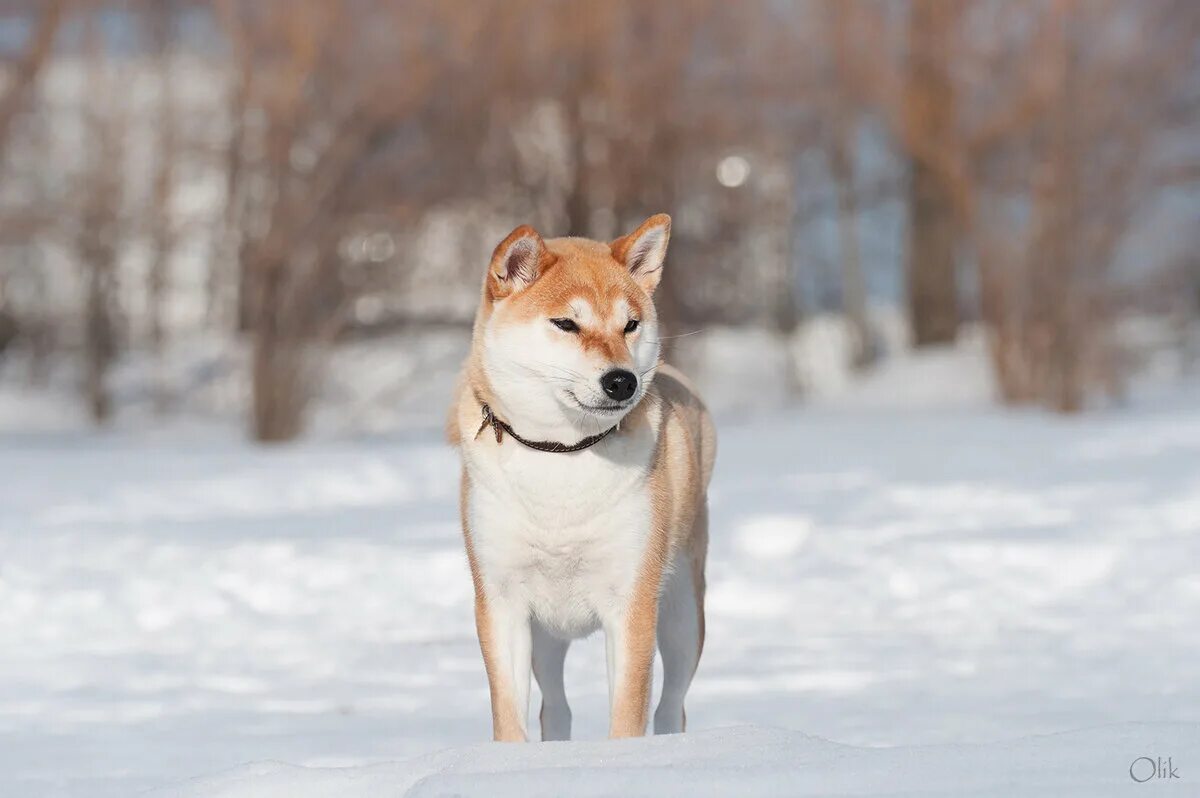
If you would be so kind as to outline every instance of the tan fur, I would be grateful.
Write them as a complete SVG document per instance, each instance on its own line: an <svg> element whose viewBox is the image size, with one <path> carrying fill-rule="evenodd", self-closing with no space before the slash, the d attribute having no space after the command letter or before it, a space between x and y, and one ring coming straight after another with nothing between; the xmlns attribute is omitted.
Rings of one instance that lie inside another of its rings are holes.
<svg viewBox="0 0 1200 798"><path fill-rule="evenodd" d="M652 526L626 616L627 674L614 688L610 733L614 738L644 735L649 711L659 598L668 562L692 569L697 601L702 604L706 548L706 493L715 458L715 430L710 416L687 379L673 367L661 363L647 396L621 421L622 431L650 427L657 435L648 478L651 494ZM647 294L658 284L657 274L636 279L623 264L629 247L639 233L650 225L670 226L667 216L651 217L638 231L609 245L580 238L541 239L532 228L518 228L498 246L487 274L477 320L475 343L465 365L447 427L447 438L453 445L472 445L481 421L480 402L496 405L496 398L482 366L479 331L495 310L497 299L511 295L512 281L502 276L506 254L521 239L531 243L537 275L529 286L510 298L503 310L517 319L566 316L572 299L586 298L601 316L598 328L581 333L579 345L607 363L622 365L631 361L623 328L625 320L605 317L615 298L624 298L636 318L653 318L654 308ZM495 740L524 740L510 686L489 655L488 599L472 547L468 518L471 485L465 467L462 476L461 504L464 539L475 588L477 628L491 692ZM703 646L703 614L701 610L700 642Z"/></svg>
<svg viewBox="0 0 1200 798"><path fill-rule="evenodd" d="M536 317L567 316L571 299L585 298L603 315L615 297L624 297L635 315L641 318L653 317L654 309L641 287L613 256L609 245L587 239L571 237L542 240L539 235L537 239L543 249L540 256L539 277L530 287L514 298L507 311L520 320ZM448 442L456 446L475 435L479 422L477 399L495 406L496 400L482 366L478 332L490 317L497 299L509 294L497 277L497 261L512 242L523 235L538 235L530 226L522 226L513 231L496 249L485 280L482 299L476 317L474 342L455 392L455 399L446 429ZM581 336L581 343L600 358L612 356L611 362L618 364L628 359L624 334L611 324L609 334L603 338L590 333Z"/></svg>
<svg viewBox="0 0 1200 798"><path fill-rule="evenodd" d="M614 737L641 736L645 729L649 710L658 602L665 566L676 553L681 554L681 567L693 567L698 601L702 601L707 534L695 535L698 514L705 511L705 496L715 460L715 430L710 417L691 384L677 369L662 363L655 378L653 394L630 414L630 423L647 423L646 416L657 410L660 415L657 447L649 477L653 498L653 520L652 537L641 566L639 581L628 619L630 657L637 663L628 681L619 687L615 695L610 735ZM703 643L703 615L701 611L701 647Z"/></svg>
<svg viewBox="0 0 1200 798"><path fill-rule="evenodd" d="M510 685L498 667L493 657L488 605L478 564L475 555L471 537L468 513L469 491L469 477L464 466L461 473L460 492L460 518L463 531L465 548L474 588L476 629L488 679L493 721L493 738L497 741L524 741Z"/></svg>

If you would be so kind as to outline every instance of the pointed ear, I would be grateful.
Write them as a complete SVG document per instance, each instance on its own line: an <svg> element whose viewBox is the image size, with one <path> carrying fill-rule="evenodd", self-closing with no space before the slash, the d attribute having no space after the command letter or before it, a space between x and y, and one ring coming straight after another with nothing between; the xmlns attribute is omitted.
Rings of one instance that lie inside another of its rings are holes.
<svg viewBox="0 0 1200 798"><path fill-rule="evenodd" d="M502 299L526 287L535 280L552 259L545 246L543 239L534 228L528 225L522 225L513 230L494 250L489 267L487 286L491 299Z"/></svg>
<svg viewBox="0 0 1200 798"><path fill-rule="evenodd" d="M644 221L635 231L612 242L610 246L613 256L618 262L626 266L635 280L649 293L653 293L661 278L663 266L667 251L671 227L671 217L666 214L657 214Z"/></svg>

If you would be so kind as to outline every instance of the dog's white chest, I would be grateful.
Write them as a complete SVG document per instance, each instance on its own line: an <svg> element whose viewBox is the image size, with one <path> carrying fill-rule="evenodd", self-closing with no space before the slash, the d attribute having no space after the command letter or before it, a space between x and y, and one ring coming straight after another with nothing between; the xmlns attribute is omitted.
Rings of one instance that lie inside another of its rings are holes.
<svg viewBox="0 0 1200 798"><path fill-rule="evenodd" d="M545 454L522 448L514 441L490 448L467 461L471 476L470 525L475 554L485 579L498 597L524 607L547 628L562 637L577 637L594 631L605 617L619 609L633 587L648 539L651 511L645 471L652 443L636 439L572 455Z"/></svg>

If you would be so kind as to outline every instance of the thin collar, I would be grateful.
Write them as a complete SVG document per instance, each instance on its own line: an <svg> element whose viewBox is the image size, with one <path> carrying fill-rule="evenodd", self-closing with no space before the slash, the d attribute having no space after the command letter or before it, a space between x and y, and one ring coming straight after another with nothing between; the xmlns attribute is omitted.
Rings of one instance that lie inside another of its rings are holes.
<svg viewBox="0 0 1200 798"><path fill-rule="evenodd" d="M579 451L589 448L602 440L616 430L616 425L602 432L585 438L574 444L570 445L552 441L532 441L524 438L517 434L510 425L495 416L488 404L481 402L483 420L474 438L478 439L479 435L489 426L493 428L497 444L501 444L505 433L526 447L542 452L553 453L570 453Z"/></svg>

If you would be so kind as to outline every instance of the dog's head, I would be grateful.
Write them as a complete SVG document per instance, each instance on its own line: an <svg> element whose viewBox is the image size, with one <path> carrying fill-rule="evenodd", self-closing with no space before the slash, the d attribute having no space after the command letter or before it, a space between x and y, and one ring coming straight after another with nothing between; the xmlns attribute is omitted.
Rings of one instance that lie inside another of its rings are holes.
<svg viewBox="0 0 1200 798"><path fill-rule="evenodd" d="M652 295L660 280L670 234L670 217L661 213L646 220L633 232L610 243L578 238L543 239L531 226L519 226L496 247L488 268L476 334L479 359L498 402L511 422L524 421L543 430L566 424L577 429L596 429L613 425L642 400L660 357L657 321Z"/></svg>

